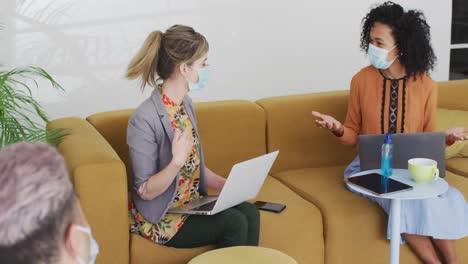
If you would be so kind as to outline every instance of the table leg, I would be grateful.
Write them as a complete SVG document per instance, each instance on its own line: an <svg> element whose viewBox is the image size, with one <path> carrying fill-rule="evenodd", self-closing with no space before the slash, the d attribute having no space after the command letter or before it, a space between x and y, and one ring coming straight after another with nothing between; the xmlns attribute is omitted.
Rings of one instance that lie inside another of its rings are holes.
<svg viewBox="0 0 468 264"><path fill-rule="evenodd" d="M391 234L390 257L390 264L398 264L399 262L399 256L401 236L400 231L400 215L401 201L398 199L392 199L391 202L391 206L390 210L391 212L391 216L392 216L390 220L392 232Z"/></svg>

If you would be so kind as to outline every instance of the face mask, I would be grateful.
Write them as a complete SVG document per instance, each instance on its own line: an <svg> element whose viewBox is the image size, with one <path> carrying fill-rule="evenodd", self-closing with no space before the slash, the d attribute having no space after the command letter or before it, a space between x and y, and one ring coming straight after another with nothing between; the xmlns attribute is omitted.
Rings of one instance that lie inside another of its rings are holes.
<svg viewBox="0 0 468 264"><path fill-rule="evenodd" d="M194 91L203 89L206 85L208 80L209 74L209 67L207 66L203 68L202 68L197 71L198 75L198 82L194 83L193 83L188 80L187 80L189 84L189 89L190 91Z"/></svg>
<svg viewBox="0 0 468 264"><path fill-rule="evenodd" d="M87 234L89 236L90 242L90 259L88 263L93 264L94 264L97 256L99 252L99 247L96 241L93 237L91 231L90 227L76 226L75 227L82 232ZM86 264L86 262L82 259L79 257L77 257L77 260L79 264Z"/></svg>
<svg viewBox="0 0 468 264"><path fill-rule="evenodd" d="M392 49L388 50L377 47L373 44L369 44L368 53L368 57L369 61L372 65L378 69L388 69L397 58L398 56L394 59L391 61L387 61L387 57L390 51L394 49L397 46L395 45Z"/></svg>

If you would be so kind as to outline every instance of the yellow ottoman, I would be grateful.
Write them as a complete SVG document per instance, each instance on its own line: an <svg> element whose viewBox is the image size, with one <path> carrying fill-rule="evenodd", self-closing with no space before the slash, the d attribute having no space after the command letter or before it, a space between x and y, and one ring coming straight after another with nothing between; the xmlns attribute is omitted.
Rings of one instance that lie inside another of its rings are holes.
<svg viewBox="0 0 468 264"><path fill-rule="evenodd" d="M239 246L237 247L231 247L214 250L206 252L192 259L188 264L217 264L221 263L226 264L240 264L238 263L247 264L298 264L295 260L289 256L277 250L272 249L268 248L248 246Z"/></svg>

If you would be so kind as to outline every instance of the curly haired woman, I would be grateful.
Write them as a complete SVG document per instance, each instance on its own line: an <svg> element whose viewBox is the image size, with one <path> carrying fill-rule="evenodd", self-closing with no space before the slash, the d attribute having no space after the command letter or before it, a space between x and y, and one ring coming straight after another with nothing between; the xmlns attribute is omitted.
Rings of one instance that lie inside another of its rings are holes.
<svg viewBox="0 0 468 264"><path fill-rule="evenodd" d="M352 78L347 116L344 125L330 116L315 112L311 113L316 117L316 124L331 131L342 144L353 146L357 144L358 134L410 133L423 132L431 132L435 130L437 102L437 85L429 76L427 72L433 69L436 58L430 43L430 29L421 12L413 10L406 11L399 5L387 2L372 9L363 20L361 36L361 49L366 52L371 65L363 69ZM445 194L431 199L401 201L401 235L425 263L441 263L434 246L439 249L447 263L459 263L456 254L454 240L468 236L468 205L462 194L451 186ZM468 128L456 127L446 130L446 138L448 145L458 140L468 139L464 134ZM344 178L361 170L358 156L345 171ZM391 214L389 200L367 197L381 206L387 214ZM392 232L388 229L388 235Z"/></svg>

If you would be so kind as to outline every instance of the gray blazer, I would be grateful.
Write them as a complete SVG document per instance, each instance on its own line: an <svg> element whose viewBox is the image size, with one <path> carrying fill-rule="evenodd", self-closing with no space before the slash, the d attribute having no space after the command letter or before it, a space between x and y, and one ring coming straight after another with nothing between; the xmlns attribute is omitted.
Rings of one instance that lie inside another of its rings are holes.
<svg viewBox="0 0 468 264"><path fill-rule="evenodd" d="M155 224L159 222L165 214L173 201L176 194L177 186L179 179L179 173L170 185L163 193L151 200L143 200L137 193L138 188L153 175L162 170L169 164L172 159L172 149L173 131L170 118L163 103L161 94L159 90L155 89L149 98L142 103L131 116L128 123L127 134L127 143L129 147L129 152L133 182L132 194L133 200L138 211L149 221ZM203 151L200 147L200 180L199 193L206 196L205 175L205 167ZM197 137L199 137L192 101L187 95L184 99L184 106L193 125Z"/></svg>

